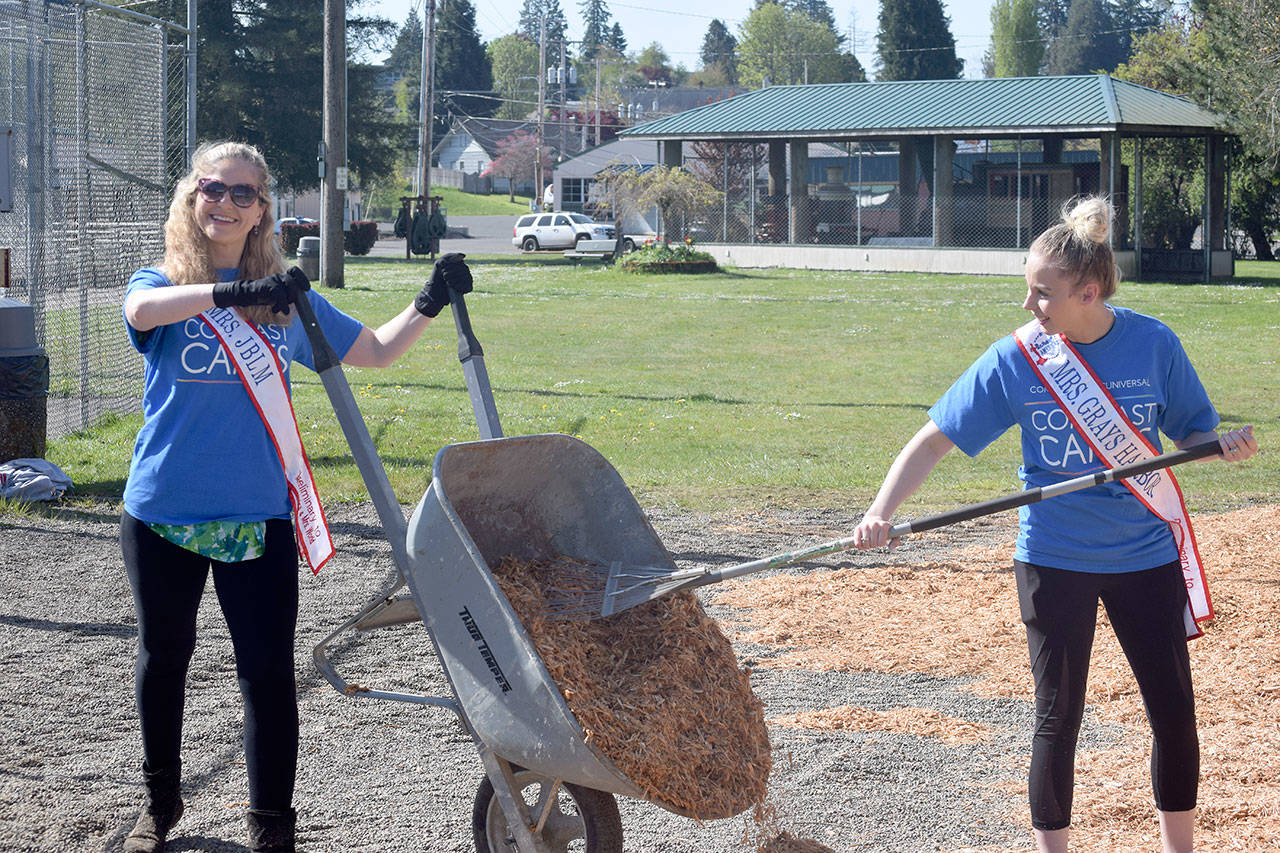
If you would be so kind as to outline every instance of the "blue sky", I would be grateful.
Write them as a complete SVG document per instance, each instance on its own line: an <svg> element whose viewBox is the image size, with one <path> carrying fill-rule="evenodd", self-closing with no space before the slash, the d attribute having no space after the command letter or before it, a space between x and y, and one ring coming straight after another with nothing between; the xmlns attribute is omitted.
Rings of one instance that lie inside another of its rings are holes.
<svg viewBox="0 0 1280 853"><path fill-rule="evenodd" d="M697 12L689 12L686 0L606 0L614 21L620 23L630 48L635 51L656 40L662 45L675 64L683 64L690 70L696 69L702 40L711 19L720 18L734 33L752 4L749 0L703 0L696 5ZM989 0L944 0L959 57L965 61L965 77L980 77L980 62L990 39ZM873 67L879 0L828 0L833 10L837 24L846 35L852 35L858 58L870 73ZM486 41L515 31L522 0L472 0L477 12L477 25L482 38ZM411 9L421 13L425 0L366 0L360 10L381 15L399 23L405 21ZM578 0L559 0L567 18L571 39L582 35Z"/></svg>

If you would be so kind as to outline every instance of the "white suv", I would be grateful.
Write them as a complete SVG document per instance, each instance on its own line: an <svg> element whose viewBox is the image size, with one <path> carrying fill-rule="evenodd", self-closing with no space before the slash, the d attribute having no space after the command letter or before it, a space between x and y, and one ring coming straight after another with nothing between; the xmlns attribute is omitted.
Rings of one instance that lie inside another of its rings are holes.
<svg viewBox="0 0 1280 853"><path fill-rule="evenodd" d="M580 213L555 212L551 213L532 213L521 217L513 228L512 244L527 253L541 249L572 248L583 240L614 240L616 232L613 226L594 222L591 218Z"/></svg>

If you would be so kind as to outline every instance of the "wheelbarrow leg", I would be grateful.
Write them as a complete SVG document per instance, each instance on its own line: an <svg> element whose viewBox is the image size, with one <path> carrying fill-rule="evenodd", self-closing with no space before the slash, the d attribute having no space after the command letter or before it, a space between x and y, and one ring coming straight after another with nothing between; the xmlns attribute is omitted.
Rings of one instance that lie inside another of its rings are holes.
<svg viewBox="0 0 1280 853"><path fill-rule="evenodd" d="M520 853L551 853L550 848L533 833L535 823L519 791L510 763L496 755L491 749L477 741L482 762L504 816Z"/></svg>

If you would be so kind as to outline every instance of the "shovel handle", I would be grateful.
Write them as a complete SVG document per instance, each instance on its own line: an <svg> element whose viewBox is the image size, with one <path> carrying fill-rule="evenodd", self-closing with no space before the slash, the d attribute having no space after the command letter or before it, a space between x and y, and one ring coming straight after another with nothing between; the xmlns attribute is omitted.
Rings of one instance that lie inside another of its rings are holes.
<svg viewBox="0 0 1280 853"><path fill-rule="evenodd" d="M1175 465L1221 454L1220 444L1216 440L1199 444L1187 449L1174 451L1134 463L1124 465L1043 487L1037 487L990 500L895 525L888 531L891 538L930 530L1037 502L1044 499L1117 480L1139 476ZM851 536L822 543L800 550L699 574L689 586L699 586L788 565L807 559L855 548L854 538ZM696 573L691 570L686 573L692 577Z"/></svg>

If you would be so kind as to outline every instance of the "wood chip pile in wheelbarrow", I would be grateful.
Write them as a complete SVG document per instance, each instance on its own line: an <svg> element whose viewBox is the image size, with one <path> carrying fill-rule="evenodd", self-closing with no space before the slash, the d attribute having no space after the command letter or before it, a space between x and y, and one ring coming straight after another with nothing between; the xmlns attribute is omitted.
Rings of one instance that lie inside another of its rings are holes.
<svg viewBox="0 0 1280 853"><path fill-rule="evenodd" d="M599 577L566 557L552 562L503 561L493 572L535 645L542 661L590 741L651 799L699 819L721 819L738 814L764 798L771 765L770 746L761 702L751 690L748 672L740 668L728 640L690 592L672 594L608 618L585 622L546 618L546 590L599 583Z"/></svg>

